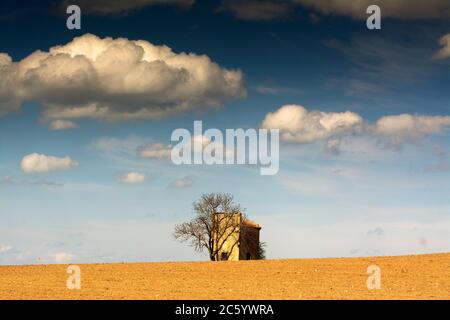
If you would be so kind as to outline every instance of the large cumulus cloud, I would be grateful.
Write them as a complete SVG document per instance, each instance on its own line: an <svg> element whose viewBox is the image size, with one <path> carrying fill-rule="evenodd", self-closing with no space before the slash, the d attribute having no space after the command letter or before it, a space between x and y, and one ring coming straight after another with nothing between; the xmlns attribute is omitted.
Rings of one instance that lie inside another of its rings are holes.
<svg viewBox="0 0 450 320"><path fill-rule="evenodd" d="M378 135L388 138L392 144L400 144L404 142L419 141L428 136L442 133L446 129L450 128L450 116L429 116L405 114L386 116L381 118L375 123L374 130Z"/></svg>
<svg viewBox="0 0 450 320"><path fill-rule="evenodd" d="M317 110L310 111L299 105L286 105L272 113L267 114L262 124L262 128L269 129L280 129L281 139L285 141L303 143L311 143L316 141L330 138L337 135L359 130L363 124L362 118L357 114L349 111L340 113L330 112L324 112Z"/></svg>
<svg viewBox="0 0 450 320"><path fill-rule="evenodd" d="M8 54L0 53L0 116L8 113L16 111L20 109L20 100L15 93L15 80L14 69L11 58Z"/></svg>
<svg viewBox="0 0 450 320"><path fill-rule="evenodd" d="M415 143L433 135L441 134L450 129L450 116L445 115L441 116L413 115L409 114L391 115L384 116L372 123L364 119L358 114L350 111L340 112L326 112L318 110L309 110L302 106L298 105L286 105L273 112L267 114L262 122L261 127L267 129L279 129L283 141L299 143L313 143L324 140L327 140L328 147L335 148L339 147L339 139L344 136L355 135L369 135L383 141L392 146L396 146L406 143Z"/></svg>
<svg viewBox="0 0 450 320"><path fill-rule="evenodd" d="M190 53L174 53L168 46L158 46L142 40L134 41L123 38L100 38L91 34L85 34L64 45L53 47L48 52L38 51L15 63L7 54L0 54L0 114L5 114L19 109L22 101L33 100L41 102L44 107L43 117L47 120L64 119L92 118L110 121L158 119L167 116L205 108L218 108L226 100L243 97L246 93L242 72L238 70L229 70L221 67L207 56Z"/></svg>

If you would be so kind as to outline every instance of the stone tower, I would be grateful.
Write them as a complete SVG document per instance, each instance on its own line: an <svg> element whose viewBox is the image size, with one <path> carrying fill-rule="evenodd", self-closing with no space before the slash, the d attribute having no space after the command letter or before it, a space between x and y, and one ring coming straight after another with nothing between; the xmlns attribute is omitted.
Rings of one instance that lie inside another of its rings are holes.
<svg viewBox="0 0 450 320"><path fill-rule="evenodd" d="M217 213L216 218L219 222L218 235L212 238L220 237L218 243L223 244L219 250L219 260L223 261L226 260L230 261L247 260L255 260L259 259L260 234L261 226L247 219L243 220L242 214L238 213L233 214L221 213ZM228 223L223 222L228 220Z"/></svg>

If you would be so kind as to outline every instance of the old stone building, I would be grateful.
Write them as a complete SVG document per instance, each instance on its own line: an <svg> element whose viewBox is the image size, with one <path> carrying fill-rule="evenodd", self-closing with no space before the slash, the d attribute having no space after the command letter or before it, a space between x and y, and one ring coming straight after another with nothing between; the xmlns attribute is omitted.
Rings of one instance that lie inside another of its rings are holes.
<svg viewBox="0 0 450 320"><path fill-rule="evenodd" d="M219 222L218 234L219 240L215 242L220 245L219 252L219 260L237 261L240 260L255 260L260 259L260 234L261 226L252 221L243 218L241 213L231 214L217 213L216 217Z"/></svg>

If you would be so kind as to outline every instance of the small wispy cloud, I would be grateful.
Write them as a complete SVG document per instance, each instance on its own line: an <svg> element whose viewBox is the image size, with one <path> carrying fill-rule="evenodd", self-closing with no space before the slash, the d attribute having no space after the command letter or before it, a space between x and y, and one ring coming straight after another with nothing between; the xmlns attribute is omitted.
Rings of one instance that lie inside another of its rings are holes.
<svg viewBox="0 0 450 320"><path fill-rule="evenodd" d="M10 176L5 176L1 181L2 184L13 186L25 186L36 187L40 186L55 187L60 187L64 186L64 183L47 180L18 180Z"/></svg>
<svg viewBox="0 0 450 320"><path fill-rule="evenodd" d="M67 130L77 128L78 126L75 122L68 120L55 120L51 122L49 126L50 129L56 131Z"/></svg>
<svg viewBox="0 0 450 320"><path fill-rule="evenodd" d="M261 94L268 95L272 95L291 94L299 94L302 92L298 89L288 87L278 86L264 85L260 85L252 88L257 92Z"/></svg>
<svg viewBox="0 0 450 320"><path fill-rule="evenodd" d="M122 156L135 157L137 151L139 147L145 144L145 139L141 137L135 135L131 135L124 138L106 137L102 137L95 140L89 145L89 149L100 152L104 155L108 157L113 156Z"/></svg>
<svg viewBox="0 0 450 320"><path fill-rule="evenodd" d="M125 174L120 178L120 180L121 182L127 184L137 184L145 182L147 178L145 174L144 173L136 172L130 172Z"/></svg>
<svg viewBox="0 0 450 320"><path fill-rule="evenodd" d="M189 176L187 176L182 178L174 180L175 181L171 182L170 187L179 189L183 188L187 188L192 186L193 184L193 178Z"/></svg>
<svg viewBox="0 0 450 320"><path fill-rule="evenodd" d="M138 148L137 152L140 157L145 158L165 159L169 158L171 154L172 146L170 145L166 145L159 143L152 143L154 144L149 144Z"/></svg>
<svg viewBox="0 0 450 320"><path fill-rule="evenodd" d="M76 255L65 252L59 252L52 255L52 259L57 263L68 263L72 261L75 257L75 256Z"/></svg>
<svg viewBox="0 0 450 320"><path fill-rule="evenodd" d="M44 154L33 153L23 157L20 165L23 172L28 173L43 173L51 171L58 171L69 170L73 168L78 166L78 162L73 160L67 156L62 158L60 157L44 155Z"/></svg>
<svg viewBox="0 0 450 320"><path fill-rule="evenodd" d="M8 245L2 244L0 244L0 254L9 252L10 251L14 248L13 247Z"/></svg>
<svg viewBox="0 0 450 320"><path fill-rule="evenodd" d="M368 230L367 235L374 236L380 236L384 235L384 229L380 227L375 228L370 230Z"/></svg>
<svg viewBox="0 0 450 320"><path fill-rule="evenodd" d="M436 59L445 59L450 58L450 33L440 38L439 42L442 47L438 52L437 51L433 57Z"/></svg>

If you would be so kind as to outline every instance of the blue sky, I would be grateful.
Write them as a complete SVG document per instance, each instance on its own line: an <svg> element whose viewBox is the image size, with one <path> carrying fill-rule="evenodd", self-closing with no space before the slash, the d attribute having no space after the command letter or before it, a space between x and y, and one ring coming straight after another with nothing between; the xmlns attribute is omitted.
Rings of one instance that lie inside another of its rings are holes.
<svg viewBox="0 0 450 320"><path fill-rule="evenodd" d="M450 139L450 42L449 3L437 0L424 7L417 1L377 1L382 11L382 30L371 31L366 28L364 2L347 6L319 1L250 1L245 4L234 1L130 1L102 6L102 1L78 1L82 11L82 30L67 30L63 1L33 1L17 6L14 1L3 1L0 10L0 264L139 261L170 261L208 259L170 237L175 224L193 217L191 203L207 192L231 192L253 220L261 224L269 258L293 258L406 254L450 251ZM167 157L141 157L138 151L145 147L167 149L173 129L184 128L193 131L193 121L202 119L204 128L256 128L268 126L281 129L280 170L276 176L260 176L258 168L245 166L174 166ZM135 60L136 40L147 41L152 49L168 46L175 58L161 56L162 63L138 68ZM24 157L35 154L43 155L48 163L57 157L59 168L52 163L47 171L23 166ZM90 51L112 43L121 48L91 62ZM324 126L328 118L338 118L339 129ZM137 172L145 181L127 181L124 176ZM208 82L197 81L200 74L208 74ZM349 117L358 118L358 123L349 123Z"/></svg>

